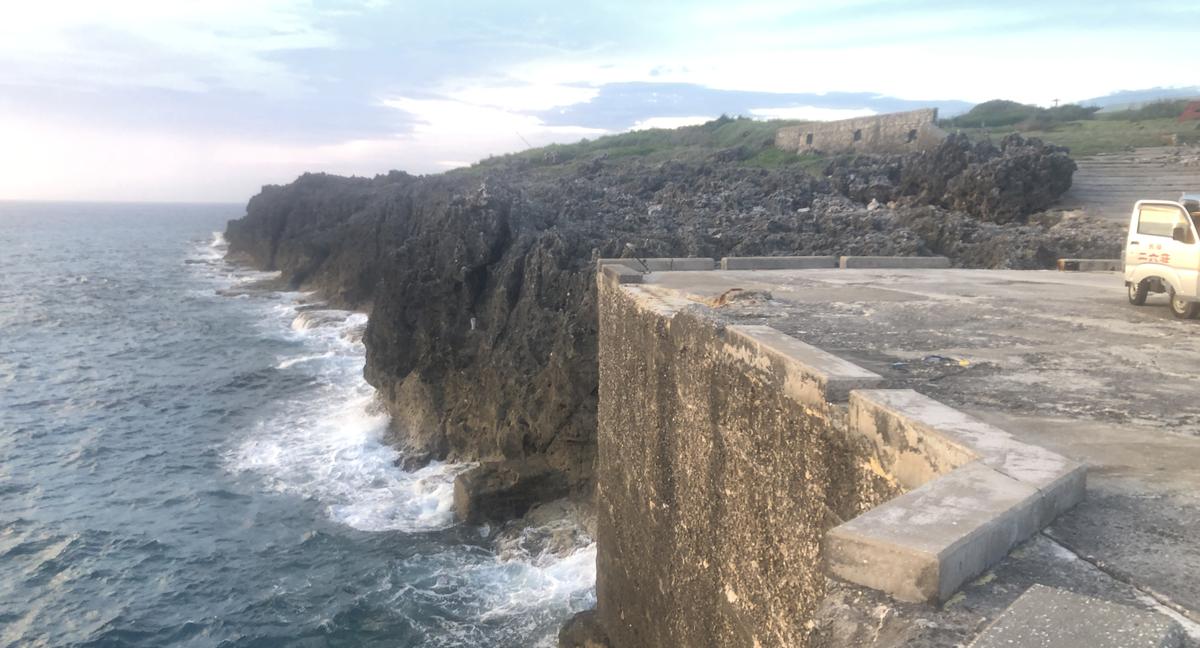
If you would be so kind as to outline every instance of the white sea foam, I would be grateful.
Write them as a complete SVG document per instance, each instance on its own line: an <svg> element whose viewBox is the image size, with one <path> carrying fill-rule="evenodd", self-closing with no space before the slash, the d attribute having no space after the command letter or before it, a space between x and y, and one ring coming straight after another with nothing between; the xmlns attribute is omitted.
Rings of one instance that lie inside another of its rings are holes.
<svg viewBox="0 0 1200 648"><path fill-rule="evenodd" d="M232 470L257 475L268 488L318 502L330 519L358 530L420 532L453 525L453 480L471 464L435 463L411 473L395 466L399 453L384 442L389 419L377 404L375 390L361 378L366 353L360 337L368 319L365 314L327 309L298 310L309 294L278 293L279 302L261 305L265 316L258 324L266 335L298 344L297 353L279 357L275 369L308 373L313 379L312 390L289 402L276 404L227 456ZM571 613L594 606L596 544L580 531L575 550L566 554L519 548L499 554L479 547L448 545L442 553L413 556L404 567L405 583L395 591L397 609L413 597L437 609L454 609L454 615L415 619L426 634L426 645L452 647L502 644L553 648L558 625ZM216 275L236 285L261 280L267 274L231 268ZM559 526L576 522L560 521L530 533L562 531ZM214 236L213 247L225 245Z"/></svg>
<svg viewBox="0 0 1200 648"><path fill-rule="evenodd" d="M288 369L298 364L302 363L331 358L335 354L332 351L319 354L305 355L281 360L275 367L282 370Z"/></svg>
<svg viewBox="0 0 1200 648"><path fill-rule="evenodd" d="M415 531L442 528L452 523L453 479L469 465L435 463L411 473L394 466L399 453L383 442L388 420L375 401L374 389L362 379L363 345L345 333L365 324L366 315L346 311L324 310L296 312L295 301L304 295L293 293L291 303L275 308L282 316L276 324L289 321L288 328L277 330L283 336L300 342L307 352L281 361L276 367L310 372L317 380L312 392L300 400L284 404L275 415L261 422L231 456L234 470L258 472L271 488L313 499L322 504L331 519L362 531L396 530Z"/></svg>
<svg viewBox="0 0 1200 648"><path fill-rule="evenodd" d="M413 558L421 564L407 564L400 567L409 579L405 588L395 593L397 608L406 599L414 598L427 604L455 609L457 614L440 620L435 631L422 644L437 648L483 645L516 645L523 640L536 648L556 646L557 630L565 616L595 606L594 590L596 546L590 543L565 556L522 556L505 560L486 553L469 553L459 550Z"/></svg>

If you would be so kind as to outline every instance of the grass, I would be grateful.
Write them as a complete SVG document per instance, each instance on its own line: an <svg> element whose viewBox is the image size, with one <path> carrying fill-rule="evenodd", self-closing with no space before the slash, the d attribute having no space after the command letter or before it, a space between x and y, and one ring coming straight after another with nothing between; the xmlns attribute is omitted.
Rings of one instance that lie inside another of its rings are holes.
<svg viewBox="0 0 1200 648"><path fill-rule="evenodd" d="M704 159L718 152L732 152L734 161L748 167L771 169L794 166L819 176L830 160L824 156L788 152L774 148L775 136L779 128L804 123L796 121L722 117L703 124L673 129L655 129L627 132L569 144L557 144L490 158L461 171L471 173L514 163L527 167L556 167L576 164L602 155L611 158L637 158L652 162ZM977 106L971 119L948 120L942 124L948 131L965 133L972 138L998 140L1009 133L1017 132L1070 148L1073 156L1082 157L1140 147L1163 146L1174 140L1180 143L1200 143L1200 122L1179 123L1172 117L1161 117L1165 113L1175 114L1176 105L1152 104L1137 110L1096 114L1092 110L1070 105L1048 110L1001 100ZM984 128L953 125L970 123L980 117L1017 122Z"/></svg>
<svg viewBox="0 0 1200 648"><path fill-rule="evenodd" d="M1131 148L1162 146L1170 144L1172 136L1176 136L1179 143L1200 143L1200 122L1194 121L1180 123L1173 118L1143 120L1099 119L1067 122L1042 130L1021 130L1022 135L1039 138L1051 143L1068 147L1074 157L1084 157L1096 154L1118 152ZM998 128L972 128L957 129L976 139L990 138L997 142L1003 136L1016 131L1011 127Z"/></svg>
<svg viewBox="0 0 1200 648"><path fill-rule="evenodd" d="M517 162L539 167L559 165L593 158L602 154L612 158L642 158L654 162L707 157L718 151L733 150L742 165L760 168L777 168L796 164L806 169L823 168L826 160L814 156L788 153L774 147L775 134L782 127L803 123L789 120L759 120L742 117L733 118L724 116L708 123L674 129L650 129L611 135L570 144L558 144L490 158L474 166L480 168Z"/></svg>

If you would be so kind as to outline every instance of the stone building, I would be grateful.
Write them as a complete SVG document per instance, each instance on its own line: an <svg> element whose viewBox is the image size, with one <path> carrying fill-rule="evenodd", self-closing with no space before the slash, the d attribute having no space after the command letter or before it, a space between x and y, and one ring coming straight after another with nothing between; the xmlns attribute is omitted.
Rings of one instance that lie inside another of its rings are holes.
<svg viewBox="0 0 1200 648"><path fill-rule="evenodd" d="M796 126L782 128L778 131L775 142L777 147L787 151L800 153L814 151L833 153L851 152L890 153L925 149L937 145L947 134L936 125L937 108L930 108L898 113L893 113L828 122L812 122Z"/></svg>

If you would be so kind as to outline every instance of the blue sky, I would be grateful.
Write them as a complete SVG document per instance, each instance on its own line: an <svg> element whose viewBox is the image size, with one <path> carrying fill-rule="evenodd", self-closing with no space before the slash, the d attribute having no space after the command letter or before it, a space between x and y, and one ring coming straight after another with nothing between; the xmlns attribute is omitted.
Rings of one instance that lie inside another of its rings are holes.
<svg viewBox="0 0 1200 648"><path fill-rule="evenodd" d="M391 2L384 0L0 0L0 198L243 201L265 183L286 182L306 169L371 175L394 167L419 173L440 171L496 153L636 128L694 123L725 113L826 119L934 104L949 112L997 96L1040 104L1093 97L1124 89L1200 84L1192 52L1200 5L1190 2L1038 2L970 3L927 0L616 2Z"/></svg>

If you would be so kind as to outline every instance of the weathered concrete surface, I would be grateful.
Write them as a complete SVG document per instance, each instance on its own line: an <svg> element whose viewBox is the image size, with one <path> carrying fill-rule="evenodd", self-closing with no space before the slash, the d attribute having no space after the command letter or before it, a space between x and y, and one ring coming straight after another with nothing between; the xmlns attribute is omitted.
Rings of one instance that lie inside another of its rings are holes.
<svg viewBox="0 0 1200 648"><path fill-rule="evenodd" d="M1037 489L1008 477L974 461L883 504L831 530L826 537L824 558L833 575L883 591L903 601L940 603L948 600L967 579L973 578L1003 558L1015 544L1030 537L1039 527L1040 498Z"/></svg>
<svg viewBox="0 0 1200 648"><path fill-rule="evenodd" d="M778 365L782 369L780 388L795 400L814 408L825 408L827 402L845 402L852 390L877 386L883 381L882 377L831 354L786 335L768 326L735 325L725 328L725 336L730 352L748 357L763 358Z"/></svg>
<svg viewBox="0 0 1200 648"><path fill-rule="evenodd" d="M883 469L909 492L831 530L826 536L825 559L832 573L851 582L873 587L903 600L941 602L947 600L966 581L998 562L1016 543L1024 540L1083 498L1085 468L1050 451L1014 440L1008 433L909 389L856 390L851 394L848 430L869 442Z"/></svg>
<svg viewBox="0 0 1200 648"><path fill-rule="evenodd" d="M1022 595L1011 607L971 644L970 648L1174 648L1181 645L1183 634L1177 624L1161 615L1045 586L1035 585Z"/></svg>
<svg viewBox="0 0 1200 648"><path fill-rule="evenodd" d="M795 341L791 345L752 327L725 327L710 310L679 296L655 296L649 284L625 286L599 281L600 345L597 619L615 648L675 648L683 646L805 647L815 631L815 616L829 584L819 565L821 541L825 530L897 494L894 484L874 468L868 443L845 433L845 406L825 404L811 388L812 367L832 361ZM836 359L823 370L859 380L879 380Z"/></svg>
<svg viewBox="0 0 1200 648"><path fill-rule="evenodd" d="M839 266L844 269L852 268L856 269L867 268L879 269L890 268L922 268L933 269L950 267L950 262L948 258L940 256L923 257L875 256L841 256Z"/></svg>
<svg viewBox="0 0 1200 648"><path fill-rule="evenodd" d="M772 300L734 303L721 309L721 317L737 323L767 324L884 376L890 387L914 389L1010 432L1017 440L1043 446L1090 467L1087 498L1052 524L1046 533L1102 569L1087 571L1072 555L1055 563L1053 551L1033 569L1027 559L1012 556L987 576L989 583L963 591L977 623L995 617L1016 595L1014 587L1040 581L1082 592L1091 587L1106 598L1121 590L1132 603L1149 594L1194 620L1200 615L1200 415L1200 323L1173 320L1159 297L1142 309L1128 305L1119 274L950 270L810 270L706 273L702 275L656 274L645 290L696 299L738 288L769 293ZM911 645L949 646L978 631L955 612L956 602L937 614L916 608L910 613L958 628L947 632L909 627L910 636L927 638ZM853 589L852 598L869 599L872 595Z"/></svg>
<svg viewBox="0 0 1200 648"><path fill-rule="evenodd" d="M720 269L725 270L766 270L827 268L838 267L838 257L830 256L778 256L770 257L752 256L750 257L728 257L720 259Z"/></svg>
<svg viewBox="0 0 1200 648"><path fill-rule="evenodd" d="M1086 480L1086 467L1045 448L1016 440L1009 432L984 422L914 390L858 390L851 397L850 431L866 436L880 454L884 467L910 489L937 474L942 474L971 460L978 459L982 464L1037 490L1041 496L1038 529L1083 500Z"/></svg>

